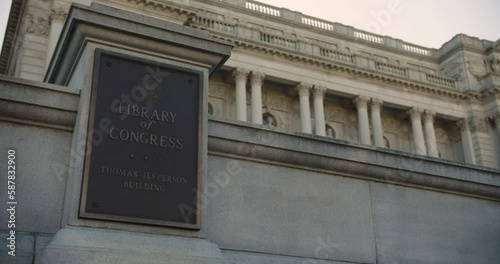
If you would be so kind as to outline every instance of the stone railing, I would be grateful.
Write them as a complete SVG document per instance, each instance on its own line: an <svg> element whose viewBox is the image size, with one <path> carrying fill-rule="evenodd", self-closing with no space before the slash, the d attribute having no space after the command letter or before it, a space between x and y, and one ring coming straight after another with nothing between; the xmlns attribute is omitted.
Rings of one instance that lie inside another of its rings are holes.
<svg viewBox="0 0 500 264"><path fill-rule="evenodd" d="M292 40L284 37L272 35L273 34L263 33L261 31L260 36L260 41L266 43L271 44L275 46L281 47L294 50L297 50L297 42L296 40Z"/></svg>
<svg viewBox="0 0 500 264"><path fill-rule="evenodd" d="M353 64L353 55L346 54L338 51L326 49L327 48L320 48L320 56L337 61L346 63Z"/></svg>
<svg viewBox="0 0 500 264"><path fill-rule="evenodd" d="M232 24L216 20L216 19L204 17L202 16L198 16L194 17L191 23L192 26L197 27L199 28L200 26L209 29L216 31L234 35L236 34L236 25L232 25Z"/></svg>
<svg viewBox="0 0 500 264"><path fill-rule="evenodd" d="M426 80L427 82L439 85L445 86L451 88L457 88L457 82L455 79L449 78L442 76L430 74L427 73L426 76Z"/></svg>
<svg viewBox="0 0 500 264"><path fill-rule="evenodd" d="M258 12L273 16L277 16L277 17L281 16L281 9L270 5L264 4L260 2L254 1L246 1L245 7L248 9Z"/></svg>
<svg viewBox="0 0 500 264"><path fill-rule="evenodd" d="M407 72L406 68L394 65L384 63L380 62L375 62L375 69L382 72L393 74L406 77L407 76Z"/></svg>
<svg viewBox="0 0 500 264"><path fill-rule="evenodd" d="M310 16L302 15L302 21L301 19L302 24L304 24L313 27L319 28L325 30L331 31L335 31L335 24L331 22L315 18Z"/></svg>
<svg viewBox="0 0 500 264"><path fill-rule="evenodd" d="M407 51L415 53L421 55L427 56L431 55L431 53L429 49L406 43L403 43L402 46L403 49Z"/></svg>
<svg viewBox="0 0 500 264"><path fill-rule="evenodd" d="M362 31L354 31L354 37L367 41L379 44L384 44L384 40L383 37L377 35Z"/></svg>
<svg viewBox="0 0 500 264"><path fill-rule="evenodd" d="M404 42L400 40L389 37L363 31L337 23L328 21L305 15L299 12L294 12L287 9L273 6L250 0L246 0L245 6L246 8L256 12L262 13L287 20L293 20L304 25L336 33L350 36L355 38L374 43L393 47L422 56L433 56L434 50L409 43ZM232 0L235 1L245 1L245 0ZM395 45L391 45L390 43L395 43Z"/></svg>

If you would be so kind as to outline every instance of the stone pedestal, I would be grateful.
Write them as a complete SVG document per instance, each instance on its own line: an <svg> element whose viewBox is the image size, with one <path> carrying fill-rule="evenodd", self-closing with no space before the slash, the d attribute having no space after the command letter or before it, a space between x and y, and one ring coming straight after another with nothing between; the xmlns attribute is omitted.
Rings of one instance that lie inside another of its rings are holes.
<svg viewBox="0 0 500 264"><path fill-rule="evenodd" d="M107 119L95 113L107 113L113 118L113 113L125 113L106 107L98 108L96 103L99 99L97 91L118 90L116 101L123 105L140 105L143 113L148 109L159 109L163 107L176 108L195 121L196 125L188 127L171 122L172 127L176 129L184 127L188 133L195 134L193 152L197 158L185 158L182 162L191 162L200 177L192 178L194 194L201 190L206 178L207 156L207 103L208 77L220 68L229 57L232 46L225 42L214 40L206 32L100 5L94 3L90 8L77 5L71 7L45 78L46 82L72 87L80 90L77 116L72 135L61 227L43 253L43 263L224 263L221 253L217 246L205 240L202 215L206 212L201 207L201 196L186 200L187 205L179 198L184 194L164 191L161 197L143 188L141 195L151 200L163 197L176 201L164 215L185 215L181 208L198 219L187 226L180 220L171 221L165 217L162 225L148 210L143 217L135 213L111 213L117 207L105 202L107 209L99 215L82 205L87 201L90 174L94 179L112 176L108 173L91 171L92 152L99 148L95 135L113 139L109 128L98 127ZM128 73L141 75L137 80L118 85L117 78L102 70L114 67L126 74L123 65L109 60L103 65L102 54L121 58L130 64L139 65ZM160 97L179 98L179 88L192 83L197 96L192 96L191 112L171 101L169 105L151 106ZM134 121L130 131L153 135L159 138L162 134L140 125L149 117L127 116ZM149 144L130 145L128 141L120 141L121 146L133 149L156 147L161 156L153 161L160 162L162 157L168 158L168 148L161 149ZM129 179L114 179L109 196L128 195L138 197L137 192L121 193L122 182ZM142 170L145 176L161 169L157 163L142 167L152 171ZM123 128L126 124L116 117L112 127ZM183 72L196 72L184 81L179 81ZM127 167L126 160L122 157L123 168L141 171L141 167ZM126 208L134 202L121 203L119 199L118 206ZM109 148L114 158L118 157L119 151ZM170 67L171 72L162 71L161 67ZM100 203L92 202L89 206L100 207ZM107 85L100 76L108 76ZM137 179L137 183L150 184L143 180ZM139 212L150 205L145 203ZM161 119L166 122L164 110ZM170 75L172 79L160 79ZM140 157L147 162L148 156Z"/></svg>

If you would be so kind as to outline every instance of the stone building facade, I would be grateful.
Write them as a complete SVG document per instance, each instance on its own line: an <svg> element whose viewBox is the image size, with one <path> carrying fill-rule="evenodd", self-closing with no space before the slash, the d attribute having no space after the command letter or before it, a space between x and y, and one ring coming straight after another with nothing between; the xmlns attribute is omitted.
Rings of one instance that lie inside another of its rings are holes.
<svg viewBox="0 0 500 264"><path fill-rule="evenodd" d="M499 91L500 73L498 43L459 34L438 49L430 49L385 36L380 36L348 26L311 17L298 12L250 1L115 1L99 1L118 8L209 31L213 37L230 41L235 44L232 57L218 74L211 79L209 94L210 111L213 115L240 121L261 124L270 118L274 121L270 125L282 130L326 136L341 140L494 168L500 168L499 111ZM0 69L6 74L32 80L42 81L60 33L70 1L33 1L23 4L19 1L14 3L13 10L24 14L11 17Z"/></svg>
<svg viewBox="0 0 500 264"><path fill-rule="evenodd" d="M491 41L458 34L439 49L431 49L386 36L377 35L359 29L251 0L67 0L14 0L0 61L2 101L15 102L25 114L3 108L0 121L5 133L2 148L23 138L39 135L44 140L22 145L26 151L33 144L50 156L39 161L34 154L25 160L36 160L43 176L55 185L45 185L24 200L30 207L19 213L25 218L21 225L22 242L32 249L23 253L27 263L40 260L47 244L60 245L54 234L68 226L90 227L141 233L204 238L217 245L216 263L431 263L494 263L499 259L500 175L500 40ZM78 88L47 84L47 69L56 60L55 51L71 5L75 3L90 6L91 2L109 16L129 12L207 32L211 37L234 45L230 59L210 78L208 94L208 168L204 186L216 186L217 195L208 191L201 233L119 224L65 221L67 192L65 188L71 181L71 168L52 166L66 163L70 154L81 92ZM220 184L216 176L236 160L240 169L224 184ZM57 117L36 116L37 106ZM12 97L9 92L12 87L24 92ZM39 179L20 188L36 187ZM41 223L32 223L34 215L38 215ZM58 212L47 217L47 210Z"/></svg>

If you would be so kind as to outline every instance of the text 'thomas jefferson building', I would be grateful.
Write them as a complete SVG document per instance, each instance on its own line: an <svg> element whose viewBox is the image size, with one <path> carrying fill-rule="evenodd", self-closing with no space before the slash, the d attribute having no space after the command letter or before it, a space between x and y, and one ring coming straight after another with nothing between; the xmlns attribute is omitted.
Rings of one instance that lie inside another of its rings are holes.
<svg viewBox="0 0 500 264"><path fill-rule="evenodd" d="M438 49L431 49L255 1L245 0L44 0L13 1L0 60L0 152L1 160L0 263L298 263L498 263L500 258L500 40L495 42L459 34Z"/></svg>

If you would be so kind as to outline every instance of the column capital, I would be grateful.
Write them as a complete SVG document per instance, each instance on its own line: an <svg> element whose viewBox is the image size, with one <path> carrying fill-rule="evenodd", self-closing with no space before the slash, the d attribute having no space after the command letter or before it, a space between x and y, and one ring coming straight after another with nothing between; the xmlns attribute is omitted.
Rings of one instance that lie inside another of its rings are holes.
<svg viewBox="0 0 500 264"><path fill-rule="evenodd" d="M355 104L357 108L364 107L366 108L368 103L370 100L370 98L366 96L360 95L353 99L353 103Z"/></svg>
<svg viewBox="0 0 500 264"><path fill-rule="evenodd" d="M317 99L323 99L324 97L324 95L327 90L327 88L323 86L317 86L315 85L312 90L314 98Z"/></svg>
<svg viewBox="0 0 500 264"><path fill-rule="evenodd" d="M413 120L422 118L421 117L421 116L424 111L423 109L417 107L413 107L407 111L407 113L410 117Z"/></svg>
<svg viewBox="0 0 500 264"><path fill-rule="evenodd" d="M434 120L434 118L436 114L436 112L431 110L425 110L423 114L424 120L424 121L429 122L433 122Z"/></svg>
<svg viewBox="0 0 500 264"><path fill-rule="evenodd" d="M379 110L382 105L383 105L383 100L376 98L372 98L370 102L370 106L372 110Z"/></svg>
<svg viewBox="0 0 500 264"><path fill-rule="evenodd" d="M313 85L308 83L299 83L296 87L295 89L298 91L299 97L306 96L310 97L309 96L311 88L312 90Z"/></svg>
<svg viewBox="0 0 500 264"><path fill-rule="evenodd" d="M250 72L249 70L242 68L241 68L238 67L233 70L232 74L235 78L236 81L246 81L247 78Z"/></svg>
<svg viewBox="0 0 500 264"><path fill-rule="evenodd" d="M488 126L488 122L483 118L474 117L472 118L471 118L469 123L471 132L481 132L485 133L488 132L489 127Z"/></svg>
<svg viewBox="0 0 500 264"><path fill-rule="evenodd" d="M266 73L252 71L250 75L250 80L252 85L262 85L263 82L266 75L264 74Z"/></svg>
<svg viewBox="0 0 500 264"><path fill-rule="evenodd" d="M456 123L456 124L460 129L462 132L468 130L469 130L469 122L467 118L465 118L458 120Z"/></svg>

